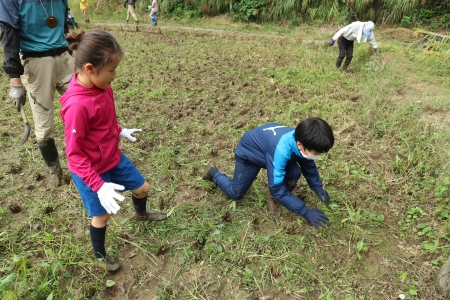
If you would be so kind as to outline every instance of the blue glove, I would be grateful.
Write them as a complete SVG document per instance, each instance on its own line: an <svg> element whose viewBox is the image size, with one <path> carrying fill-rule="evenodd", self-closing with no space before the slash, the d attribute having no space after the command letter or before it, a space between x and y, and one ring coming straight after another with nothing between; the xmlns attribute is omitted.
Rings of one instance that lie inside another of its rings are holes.
<svg viewBox="0 0 450 300"><path fill-rule="evenodd" d="M328 43L330 47L334 45L335 42L332 38L329 43Z"/></svg>
<svg viewBox="0 0 450 300"><path fill-rule="evenodd" d="M304 216L307 220L314 228L318 230L320 226L321 227L325 228L329 221L329 220L325 214L321 210L317 209L309 209Z"/></svg>
<svg viewBox="0 0 450 300"><path fill-rule="evenodd" d="M318 188L320 189L316 189L315 192L319 198L324 204L328 206L330 202L330 197L326 190L322 189L324 188Z"/></svg>

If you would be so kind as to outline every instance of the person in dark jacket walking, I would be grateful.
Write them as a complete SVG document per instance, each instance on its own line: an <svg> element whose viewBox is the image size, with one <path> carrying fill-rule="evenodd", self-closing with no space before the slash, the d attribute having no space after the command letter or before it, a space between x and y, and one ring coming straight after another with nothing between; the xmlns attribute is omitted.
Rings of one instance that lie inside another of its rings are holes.
<svg viewBox="0 0 450 300"><path fill-rule="evenodd" d="M323 120L319 118L310 118L301 122L295 129L275 123L270 123L256 128L245 133L241 139L235 151L236 162L233 179L218 171L214 164L210 162L202 179L212 182L234 200L240 200L251 186L261 168L267 169L268 185L271 195L274 199L289 210L304 217L307 221L317 229L324 226L329 222L326 216L320 209L309 209L302 200L291 193L295 187L302 173L305 177L309 186L317 195L321 201L328 205L330 201L330 197L324 188L314 161L320 157L322 153L328 152L334 146L334 137L331 127Z"/></svg>
<svg viewBox="0 0 450 300"><path fill-rule="evenodd" d="M125 0L125 3L123 4L127 4L127 13L126 22L128 23L130 17L130 13L131 14L133 18L136 22L137 23L139 23L139 21L136 15L135 10L135 0Z"/></svg>

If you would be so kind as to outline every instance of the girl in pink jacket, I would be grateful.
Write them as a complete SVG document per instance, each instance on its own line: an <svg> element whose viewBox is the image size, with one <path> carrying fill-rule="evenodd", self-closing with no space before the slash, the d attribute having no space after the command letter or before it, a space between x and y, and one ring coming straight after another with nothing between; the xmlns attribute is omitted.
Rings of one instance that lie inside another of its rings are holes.
<svg viewBox="0 0 450 300"><path fill-rule="evenodd" d="M110 85L116 76L116 69L123 56L123 51L115 38L108 32L101 30L94 30L87 33L70 33L66 36L70 50L76 50L75 66L78 70L74 75L66 92L60 99L62 107L60 113L65 126L66 153L68 158L68 167L85 206L92 219L90 227L90 234L95 257L105 262L108 271L113 272L120 269L120 263L112 260L106 254L105 245L106 225L111 213L115 214L120 208L115 200L123 201L124 197L114 190L130 190L132 194L132 201L136 212L135 220L161 221L167 219L166 214L157 212L150 213L146 211L147 195L150 187L148 183L131 162L121 151L122 146L121 137L136 142L133 134L142 129L129 129L123 128L118 124L114 104L114 94Z"/></svg>

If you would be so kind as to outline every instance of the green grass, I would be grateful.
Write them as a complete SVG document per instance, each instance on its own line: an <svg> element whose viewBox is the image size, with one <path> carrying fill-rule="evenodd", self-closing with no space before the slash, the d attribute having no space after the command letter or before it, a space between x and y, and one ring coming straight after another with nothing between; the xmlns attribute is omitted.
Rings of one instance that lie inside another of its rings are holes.
<svg viewBox="0 0 450 300"><path fill-rule="evenodd" d="M448 140L449 75L438 65L443 59L379 34L381 56L373 56L367 44L356 45L354 59L347 73L333 70L338 50L325 45L301 44L295 39L235 35L163 29L163 34L113 31L125 51L114 85L119 122L125 128L143 128L136 143L125 142L124 150L151 185L148 208L170 212L170 219L158 224L135 223L129 192L118 213L110 220L107 232L107 251L123 263L124 269L115 275L107 274L93 263L88 229L89 221L76 189L71 181L57 189L46 188L47 169L32 138L20 149L12 148L23 134L23 123L7 99L8 86L5 74L0 72L4 105L0 115L0 175L0 291L4 299L249 299L396 299L401 292L409 299L439 299L433 276L449 255L448 241L449 219L448 187L450 183ZM332 221L327 229L316 232L304 219L285 210L280 218L273 218L265 208L266 176L264 169L242 201L232 202L221 192L200 178L208 160L213 160L222 172L233 174L235 147L243 132L271 121L293 126L311 116L322 117L332 125L336 138L335 148L317 165L333 203L328 208L321 204L303 179L294 191L308 206L323 209ZM61 119L57 117L57 142L62 160L66 164ZM311 36L331 36L333 30L315 33L308 26Z"/></svg>

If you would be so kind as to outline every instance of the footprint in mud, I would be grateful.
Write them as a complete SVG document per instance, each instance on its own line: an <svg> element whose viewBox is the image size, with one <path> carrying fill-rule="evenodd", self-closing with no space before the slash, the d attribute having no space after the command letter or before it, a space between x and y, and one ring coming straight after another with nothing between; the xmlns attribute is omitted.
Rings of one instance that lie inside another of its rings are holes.
<svg viewBox="0 0 450 300"><path fill-rule="evenodd" d="M47 215L50 214L54 212L54 208L52 206L48 206L44 209L44 213Z"/></svg>
<svg viewBox="0 0 450 300"><path fill-rule="evenodd" d="M23 167L20 165L11 165L8 171L7 172L7 173L12 174L19 174L21 171Z"/></svg>
<svg viewBox="0 0 450 300"><path fill-rule="evenodd" d="M71 175L69 173L65 173L64 172L62 181L64 185L67 185L71 183L71 179L72 179Z"/></svg>
<svg viewBox="0 0 450 300"><path fill-rule="evenodd" d="M36 172L35 175L35 179L36 181L40 181L44 179L46 177L42 175L38 172Z"/></svg>
<svg viewBox="0 0 450 300"><path fill-rule="evenodd" d="M14 214L20 213L22 210L22 208L17 204L10 204L8 207L10 211Z"/></svg>

